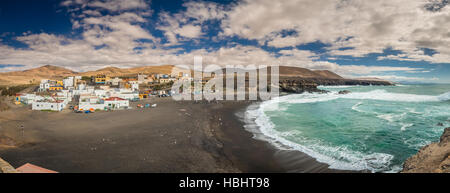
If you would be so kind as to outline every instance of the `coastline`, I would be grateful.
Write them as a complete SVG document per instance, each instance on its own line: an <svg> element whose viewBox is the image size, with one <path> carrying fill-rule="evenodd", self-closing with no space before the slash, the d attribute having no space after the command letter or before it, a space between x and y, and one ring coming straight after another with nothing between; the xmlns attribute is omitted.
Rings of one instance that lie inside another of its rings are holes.
<svg viewBox="0 0 450 193"><path fill-rule="evenodd" d="M242 113L251 105L256 103L249 101L226 101L216 102L174 101L170 99L155 98L149 101L159 104L156 109L138 109L110 112L98 112L90 115L78 114L67 111L56 113L32 111L25 107L16 107L6 111L0 112L0 121L3 125L0 129L0 136L8 139L9 147L0 147L0 156L14 166L18 167L26 163L31 163L60 172L74 173L85 172L149 172L153 173L168 172L204 172L247 173L324 172L328 173L348 171L328 169L328 165L317 162L314 158L298 151L279 150L268 142L253 138L254 134L245 129L245 123L237 114ZM17 131L17 125L24 125L24 132Z"/></svg>
<svg viewBox="0 0 450 193"><path fill-rule="evenodd" d="M230 116L224 118L237 119L236 121L224 121L230 125L224 125L218 137L224 144L224 151L228 153L229 156L241 171L253 173L263 172L290 173L354 173L365 172L363 171L354 171L330 169L328 164L319 162L314 158L302 152L297 150L281 149L275 146L268 141L263 139L262 133L258 133L258 128L247 128L249 127L254 127L248 124L250 120L245 120L244 113L253 106L258 106L260 102L254 102L242 107L228 110L223 114Z"/></svg>

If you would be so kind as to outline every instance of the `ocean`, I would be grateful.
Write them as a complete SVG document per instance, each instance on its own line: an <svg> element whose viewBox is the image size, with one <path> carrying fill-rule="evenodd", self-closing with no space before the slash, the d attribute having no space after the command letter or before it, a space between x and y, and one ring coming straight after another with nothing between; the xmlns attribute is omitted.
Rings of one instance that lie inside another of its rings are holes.
<svg viewBox="0 0 450 193"><path fill-rule="evenodd" d="M374 172L400 172L405 160L416 153L423 146L438 141L445 127L450 127L450 85L408 85L386 86L323 86L318 88L330 91L326 94L297 94L284 96L249 107L245 113L247 124L246 128L255 134L255 138L268 141L278 148L296 150L306 153L320 162L328 164L332 169L353 170L368 170ZM350 90L351 94L341 95L337 94L342 90Z"/></svg>

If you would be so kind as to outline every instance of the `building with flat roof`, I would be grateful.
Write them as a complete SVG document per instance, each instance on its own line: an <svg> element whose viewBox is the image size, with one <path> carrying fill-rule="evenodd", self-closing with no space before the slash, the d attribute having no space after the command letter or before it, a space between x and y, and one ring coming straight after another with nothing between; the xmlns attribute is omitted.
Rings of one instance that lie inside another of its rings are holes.
<svg viewBox="0 0 450 193"><path fill-rule="evenodd" d="M64 101L60 100L44 100L40 101L37 101L33 102L32 106L32 110L42 110L57 111L61 111L65 108L66 104Z"/></svg>

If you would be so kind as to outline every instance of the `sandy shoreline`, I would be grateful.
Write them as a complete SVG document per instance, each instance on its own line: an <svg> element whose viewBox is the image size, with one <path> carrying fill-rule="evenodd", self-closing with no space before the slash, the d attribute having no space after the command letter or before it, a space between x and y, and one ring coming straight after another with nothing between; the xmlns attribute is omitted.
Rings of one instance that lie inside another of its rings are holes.
<svg viewBox="0 0 450 193"><path fill-rule="evenodd" d="M32 111L25 107L17 107L0 113L0 142L7 142L6 146L0 146L0 156L16 167L27 163L31 163L61 172L257 172L343 172L335 170L330 170L326 164L321 164L314 159L298 151L288 151L278 150L267 142L253 139L253 135L244 129L244 124L235 113L242 113L252 103L247 101L226 101L215 103L196 102L190 101L176 102L168 98L153 98L146 103L157 103L159 107L152 109L137 109L109 112L98 112L91 114L78 114L67 111L58 113Z"/></svg>

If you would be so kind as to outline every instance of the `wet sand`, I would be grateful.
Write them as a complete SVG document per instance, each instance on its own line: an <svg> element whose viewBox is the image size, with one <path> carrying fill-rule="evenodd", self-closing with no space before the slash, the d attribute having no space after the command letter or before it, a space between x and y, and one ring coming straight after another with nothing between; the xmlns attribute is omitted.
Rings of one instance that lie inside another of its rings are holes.
<svg viewBox="0 0 450 193"><path fill-rule="evenodd" d="M92 114L74 113L67 110L60 112L50 112L32 111L27 107L15 107L7 111L0 112L0 141L8 142L0 146L0 156L15 167L30 163L61 172L107 172L128 172L132 173L153 172L304 172L344 172L328 169L328 165L319 163L312 158L298 151L290 151L278 150L267 142L253 139L253 135L244 129L244 124L235 113L241 113L252 103L247 101L239 102L234 101L228 102L209 103L188 101L180 102L173 101L169 98L153 98L145 103L159 104L156 108L146 109L135 109L109 112L97 112ZM136 108L137 103L131 105Z"/></svg>

